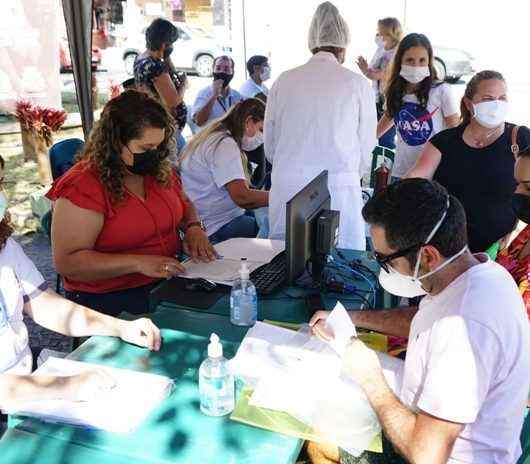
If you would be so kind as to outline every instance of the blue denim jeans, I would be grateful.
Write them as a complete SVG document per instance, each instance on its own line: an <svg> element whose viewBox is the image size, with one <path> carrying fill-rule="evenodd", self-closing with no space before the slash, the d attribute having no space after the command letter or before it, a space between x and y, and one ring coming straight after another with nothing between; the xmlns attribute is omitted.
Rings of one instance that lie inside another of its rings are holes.
<svg viewBox="0 0 530 464"><path fill-rule="evenodd" d="M258 226L255 217L244 214L239 216L223 226L214 233L209 236L210 242L214 244L233 238L255 238L258 233Z"/></svg>

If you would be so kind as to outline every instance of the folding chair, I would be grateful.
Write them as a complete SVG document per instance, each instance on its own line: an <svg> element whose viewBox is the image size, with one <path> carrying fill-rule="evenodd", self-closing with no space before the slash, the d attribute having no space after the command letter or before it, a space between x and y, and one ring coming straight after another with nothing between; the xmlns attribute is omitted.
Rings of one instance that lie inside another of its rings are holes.
<svg viewBox="0 0 530 464"><path fill-rule="evenodd" d="M50 148L49 153L50 162L53 181L59 178L73 166L76 154L82 149L84 143L81 139L75 138L69 138L56 143ZM50 209L41 219L41 226L51 242L52 211ZM60 294L61 286L61 277L59 273L57 273L56 288L56 292Z"/></svg>

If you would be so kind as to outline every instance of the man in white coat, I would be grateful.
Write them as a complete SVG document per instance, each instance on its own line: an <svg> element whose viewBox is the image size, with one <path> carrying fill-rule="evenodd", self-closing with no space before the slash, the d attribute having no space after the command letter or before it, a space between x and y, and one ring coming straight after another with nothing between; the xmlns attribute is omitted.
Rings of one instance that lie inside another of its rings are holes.
<svg viewBox="0 0 530 464"><path fill-rule="evenodd" d="M279 76L269 94L264 124L265 154L273 166L269 208L270 239L284 239L286 226L286 203L299 191L323 170L327 170L332 209L340 211L339 247L360 250L365 250L365 226L361 215L362 201L360 178L371 163L371 154L376 142L376 114L373 102L373 91L366 79L342 66L350 39L349 29L346 22L332 3L326 2L317 7L309 32L309 48L314 56L304 65L286 72Z"/></svg>

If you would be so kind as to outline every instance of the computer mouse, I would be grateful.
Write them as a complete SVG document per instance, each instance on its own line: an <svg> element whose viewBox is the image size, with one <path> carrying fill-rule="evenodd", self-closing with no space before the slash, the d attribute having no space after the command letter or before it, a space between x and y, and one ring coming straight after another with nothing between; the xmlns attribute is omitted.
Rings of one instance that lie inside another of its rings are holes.
<svg viewBox="0 0 530 464"><path fill-rule="evenodd" d="M218 286L213 282L203 278L198 278L196 279L191 279L186 283L185 288L192 291L200 291L211 292Z"/></svg>

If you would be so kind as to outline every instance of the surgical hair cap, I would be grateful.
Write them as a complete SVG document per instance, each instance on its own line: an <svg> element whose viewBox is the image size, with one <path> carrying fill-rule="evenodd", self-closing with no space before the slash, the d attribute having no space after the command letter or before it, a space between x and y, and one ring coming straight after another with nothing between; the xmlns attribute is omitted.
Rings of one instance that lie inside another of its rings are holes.
<svg viewBox="0 0 530 464"><path fill-rule="evenodd" d="M347 48L350 42L350 35L348 26L345 20L340 14L336 6L329 2L324 2L318 6L311 23L309 31L308 44L311 51L317 48L328 46L330 47Z"/></svg>

